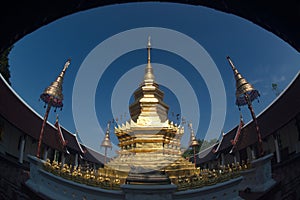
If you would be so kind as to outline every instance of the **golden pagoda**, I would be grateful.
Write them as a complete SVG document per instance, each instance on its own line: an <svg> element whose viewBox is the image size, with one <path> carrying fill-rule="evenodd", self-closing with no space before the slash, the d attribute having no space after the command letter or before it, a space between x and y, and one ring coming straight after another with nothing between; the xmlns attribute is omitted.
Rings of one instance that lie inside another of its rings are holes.
<svg viewBox="0 0 300 200"><path fill-rule="evenodd" d="M134 93L134 101L129 107L131 119L124 124L115 126L114 131L119 140L119 144L120 149L116 158L110 160L105 166L103 173L109 173L118 174L122 182L126 179L126 175L131 172L142 173L146 173L152 171L160 171L167 174L171 181L176 184L179 176L191 176L200 172L193 164L182 157L181 144L181 138L184 133L184 128L179 125L175 124L168 119L168 112L169 108L167 104L163 101L164 93L156 82L151 63L151 59L150 55L151 49L150 37L147 45L148 57L148 61L145 70L144 79L138 88Z"/></svg>

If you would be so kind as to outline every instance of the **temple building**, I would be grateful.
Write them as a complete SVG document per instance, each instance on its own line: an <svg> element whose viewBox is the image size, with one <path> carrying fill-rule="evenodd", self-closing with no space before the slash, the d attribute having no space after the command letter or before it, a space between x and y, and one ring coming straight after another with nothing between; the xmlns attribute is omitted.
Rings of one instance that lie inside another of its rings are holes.
<svg viewBox="0 0 300 200"><path fill-rule="evenodd" d="M148 56L148 60L143 80L139 87L134 93L134 101L129 107L131 118L132 119L124 124L116 126L114 131L119 141L119 145L120 149L118 157L111 160L106 166L114 170L128 172L136 170L143 170L140 172L159 171L164 171L168 174L172 181L176 182L177 177L181 175L192 175L200 172L194 166L194 164L188 161L181 156L183 152L181 151L180 142L181 138L184 133L184 128L169 121L168 116L169 107L163 100L164 96L164 92L159 89L159 85L156 83L150 58L151 48L150 39L147 46Z"/></svg>

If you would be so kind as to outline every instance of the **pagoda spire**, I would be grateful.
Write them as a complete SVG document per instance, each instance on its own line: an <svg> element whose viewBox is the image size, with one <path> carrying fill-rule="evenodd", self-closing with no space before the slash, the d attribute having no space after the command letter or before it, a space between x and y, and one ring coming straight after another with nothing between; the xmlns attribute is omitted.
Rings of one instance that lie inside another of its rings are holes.
<svg viewBox="0 0 300 200"><path fill-rule="evenodd" d="M191 134L190 145L193 149L194 161L194 165L196 168L196 147L199 146L199 143L196 138L194 132L192 125L192 123L190 123L188 124Z"/></svg>
<svg viewBox="0 0 300 200"><path fill-rule="evenodd" d="M145 69L144 82L147 83L153 83L155 81L155 77L153 73L153 69L151 63L151 38L149 35L148 40L147 46L148 56L148 60L147 65Z"/></svg>
<svg viewBox="0 0 300 200"><path fill-rule="evenodd" d="M104 164L106 164L107 156L107 148L112 148L112 144L110 140L110 122L109 123L108 121L107 128L104 140L102 142L101 147L104 147L105 149L105 157Z"/></svg>
<svg viewBox="0 0 300 200"><path fill-rule="evenodd" d="M141 125L148 126L149 124L156 125L160 124L161 122L165 122L167 119L168 109L169 109L168 105L163 102L164 94L159 88L159 85L155 81L155 77L153 73L153 69L151 63L151 42L149 36L147 45L148 59L147 66L146 64L145 70L144 79L140 85L134 93L134 101L129 107L131 119Z"/></svg>

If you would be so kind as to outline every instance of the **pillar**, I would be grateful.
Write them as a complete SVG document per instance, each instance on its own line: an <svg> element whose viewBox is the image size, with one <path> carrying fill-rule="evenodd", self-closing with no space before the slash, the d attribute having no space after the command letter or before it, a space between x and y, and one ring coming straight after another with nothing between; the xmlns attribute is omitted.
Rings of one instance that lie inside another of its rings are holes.
<svg viewBox="0 0 300 200"><path fill-rule="evenodd" d="M46 146L45 145L44 150L43 160L47 160L48 156L48 147Z"/></svg>
<svg viewBox="0 0 300 200"><path fill-rule="evenodd" d="M53 160L56 161L58 161L57 154L57 150L54 150L54 156Z"/></svg>
<svg viewBox="0 0 300 200"><path fill-rule="evenodd" d="M277 163L281 162L280 150L279 149L278 137L276 133L273 135L275 147L276 157Z"/></svg>
<svg viewBox="0 0 300 200"><path fill-rule="evenodd" d="M76 166L77 168L78 164L78 153L76 153L75 156L75 161L74 166Z"/></svg>
<svg viewBox="0 0 300 200"><path fill-rule="evenodd" d="M61 154L61 162L63 166L65 163L65 153L63 151Z"/></svg>
<svg viewBox="0 0 300 200"><path fill-rule="evenodd" d="M225 158L224 153L221 153L221 165L224 166L225 164Z"/></svg>
<svg viewBox="0 0 300 200"><path fill-rule="evenodd" d="M234 162L236 165L237 161L237 157L235 152L233 159L234 159Z"/></svg>
<svg viewBox="0 0 300 200"><path fill-rule="evenodd" d="M255 153L254 146L251 146L251 154L252 160L256 159Z"/></svg>
<svg viewBox="0 0 300 200"><path fill-rule="evenodd" d="M19 153L19 163L23 163L24 152L25 144L25 136L22 136L21 139Z"/></svg>

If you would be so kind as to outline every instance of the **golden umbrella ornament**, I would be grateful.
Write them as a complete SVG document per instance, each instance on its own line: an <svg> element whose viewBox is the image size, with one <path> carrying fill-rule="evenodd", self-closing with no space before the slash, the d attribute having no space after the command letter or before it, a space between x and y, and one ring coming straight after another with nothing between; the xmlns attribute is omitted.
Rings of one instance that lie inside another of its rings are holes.
<svg viewBox="0 0 300 200"><path fill-rule="evenodd" d="M48 86L40 96L40 97L47 107L44 117L40 134L38 143L38 147L36 156L40 159L40 153L41 145L43 137L45 125L48 118L48 117L51 107L60 108L64 107L63 106L63 100L62 87L64 75L67 69L70 64L71 59L68 59L64 66L64 67L60 74L56 79L54 82L52 82L50 86Z"/></svg>
<svg viewBox="0 0 300 200"><path fill-rule="evenodd" d="M233 71L235 80L236 82L236 104L239 108L240 110L240 106L248 105L248 110L249 108L254 124L255 122L256 134L257 132L258 145L259 157L261 157L264 153L263 148L261 135L257 121L252 104L252 101L256 99L260 96L259 92L248 82L246 80L238 71L234 65L230 57L228 56L227 55L227 59Z"/></svg>

